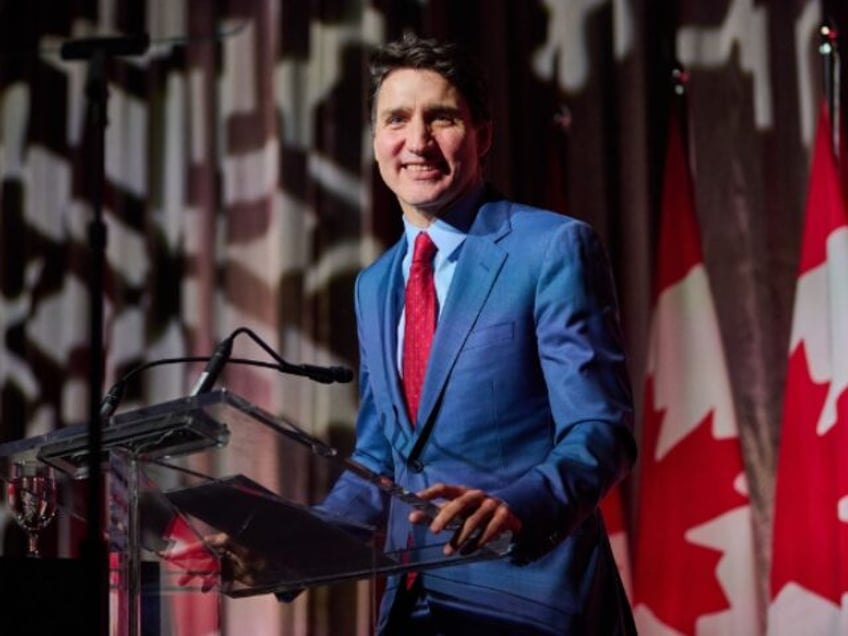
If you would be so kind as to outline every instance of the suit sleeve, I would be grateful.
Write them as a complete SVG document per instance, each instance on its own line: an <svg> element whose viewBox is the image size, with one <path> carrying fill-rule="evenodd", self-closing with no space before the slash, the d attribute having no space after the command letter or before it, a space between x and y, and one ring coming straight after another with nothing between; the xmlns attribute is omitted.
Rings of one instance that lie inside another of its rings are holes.
<svg viewBox="0 0 848 636"><path fill-rule="evenodd" d="M619 325L617 304L610 270L604 249L594 231L586 224L571 221L550 234L541 266L535 295L534 314L537 346L553 419L551 449L544 461L507 486L491 494L503 500L522 521L523 527L516 545L516 554L528 558L540 556L564 539L595 510L603 495L630 470L637 454L632 434L632 399Z"/></svg>
<svg viewBox="0 0 848 636"><path fill-rule="evenodd" d="M356 446L352 459L374 472L381 475L394 476L391 449L380 425L378 411L376 407L370 382L368 367L368 354L362 328L363 320L359 298L360 294L360 277L356 284L356 311L360 352L359 385L360 404L357 417L356 430ZM374 526L379 526L385 523L388 506L387 495L372 484L350 472L345 472L336 482L320 508L359 522Z"/></svg>

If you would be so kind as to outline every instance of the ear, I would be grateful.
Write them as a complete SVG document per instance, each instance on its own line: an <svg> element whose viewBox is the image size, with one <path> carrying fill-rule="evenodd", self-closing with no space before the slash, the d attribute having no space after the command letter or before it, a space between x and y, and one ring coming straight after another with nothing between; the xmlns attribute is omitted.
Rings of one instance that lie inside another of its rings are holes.
<svg viewBox="0 0 848 636"><path fill-rule="evenodd" d="M478 156L481 158L485 157L491 149L493 138L493 125L491 121L486 121L477 126L476 130L478 150Z"/></svg>

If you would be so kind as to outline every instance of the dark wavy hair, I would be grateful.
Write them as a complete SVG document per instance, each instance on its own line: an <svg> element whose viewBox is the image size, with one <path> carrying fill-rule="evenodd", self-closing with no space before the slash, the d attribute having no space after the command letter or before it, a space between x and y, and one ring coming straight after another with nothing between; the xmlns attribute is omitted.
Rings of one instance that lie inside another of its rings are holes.
<svg viewBox="0 0 848 636"><path fill-rule="evenodd" d="M403 69L432 70L440 74L457 89L468 104L474 122L478 124L491 121L491 115L487 85L483 74L472 58L464 53L456 44L432 39L424 39L407 30L400 39L386 44L372 53L369 66L370 79L369 110L373 123L375 116L374 110L379 91L385 78L394 70Z"/></svg>

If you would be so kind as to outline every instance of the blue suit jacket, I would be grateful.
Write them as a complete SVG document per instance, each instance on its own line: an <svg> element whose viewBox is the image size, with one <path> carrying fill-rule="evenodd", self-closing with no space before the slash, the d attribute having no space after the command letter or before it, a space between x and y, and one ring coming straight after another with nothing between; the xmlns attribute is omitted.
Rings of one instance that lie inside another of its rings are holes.
<svg viewBox="0 0 848 636"><path fill-rule="evenodd" d="M597 505L606 491L626 474L635 458L631 397L622 349L615 296L605 252L591 227L573 218L516 204L490 195L479 210L459 255L456 272L441 312L423 388L417 427L409 422L397 369L397 326L404 298L401 262L407 246L404 238L359 275L356 286L356 307L361 358L359 415L354 459L414 492L440 481L480 488L505 501L524 524L515 547L515 558L446 567L421 573L423 587L447 602L483 614L508 617L556 634L627 633L632 622ZM387 522L387 549L403 547L410 533L405 511L387 509L381 494L349 474L335 485L325 505L365 523ZM396 577L390 580L383 601L382 628L397 587Z"/></svg>

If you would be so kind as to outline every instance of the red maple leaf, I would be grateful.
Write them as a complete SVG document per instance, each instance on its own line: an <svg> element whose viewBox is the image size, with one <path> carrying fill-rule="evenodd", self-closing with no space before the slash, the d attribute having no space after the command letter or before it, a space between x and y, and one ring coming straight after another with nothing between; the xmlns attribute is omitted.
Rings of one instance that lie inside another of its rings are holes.
<svg viewBox="0 0 848 636"><path fill-rule="evenodd" d="M662 622L685 634L694 634L695 622L700 616L729 608L729 603L717 578L716 568L723 552L692 543L684 538L687 532L735 508L749 504L747 497L734 490L734 483L743 469L738 438L716 439L712 433L713 412L708 413L691 432L678 442L658 461L654 458L661 428L675 423L665 423L666 411L656 411L653 399L653 377L647 380L641 471L638 545L636 553L634 604L645 603Z"/></svg>
<svg viewBox="0 0 848 636"><path fill-rule="evenodd" d="M838 501L848 495L848 463L844 457L848 445L848 391L842 393L837 402L837 424L820 436L815 429L829 388L829 383L816 384L811 377L803 343L793 352L789 360L775 504L773 560L771 575L772 597L776 596L787 582L791 581L839 605L842 594L848 592L848 524L838 518Z"/></svg>

